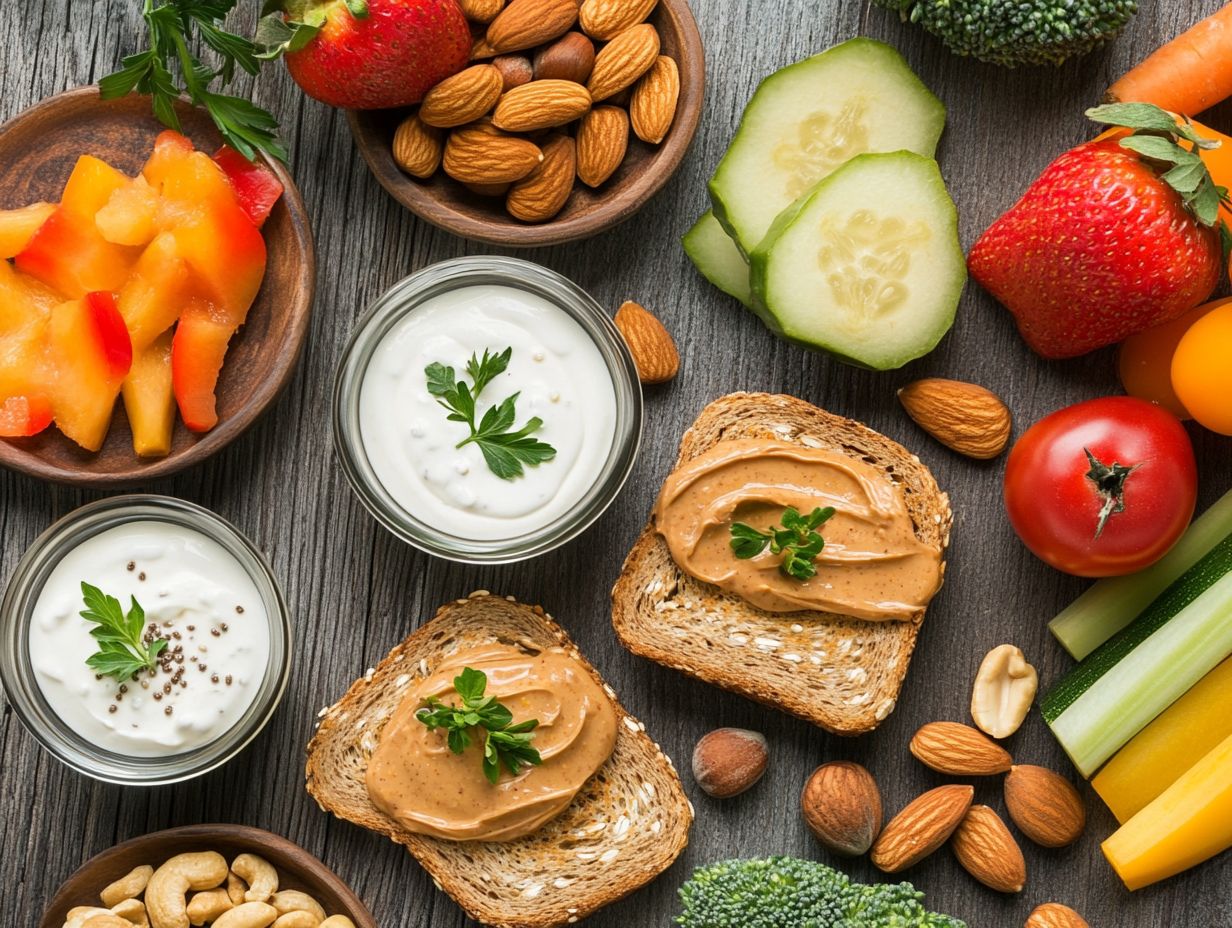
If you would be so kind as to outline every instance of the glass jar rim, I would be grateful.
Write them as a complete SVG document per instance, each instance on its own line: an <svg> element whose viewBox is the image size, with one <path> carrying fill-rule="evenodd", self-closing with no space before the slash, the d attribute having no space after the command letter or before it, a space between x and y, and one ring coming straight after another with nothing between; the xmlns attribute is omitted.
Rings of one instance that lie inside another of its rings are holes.
<svg viewBox="0 0 1232 928"><path fill-rule="evenodd" d="M44 530L24 553L7 584L0 607L0 681L17 717L33 737L61 763L96 780L125 785L161 785L196 778L228 762L256 738L272 717L285 692L289 678L292 635L289 612L280 586L266 558L242 532L222 517L201 506L173 497L151 494L126 494L96 501L69 512ZM49 575L67 551L109 529L139 521L162 521L194 531L216 542L241 565L259 591L269 625L269 649L265 671L252 701L237 722L213 740L193 750L162 756L131 756L109 751L79 736L51 707L37 681L29 651L28 634L35 606Z"/></svg>
<svg viewBox="0 0 1232 928"><path fill-rule="evenodd" d="M612 319L586 291L564 276L529 261L500 256L468 256L430 265L400 280L378 297L361 316L345 347L336 374L333 399L334 447L350 486L370 514L397 538L427 553L461 563L486 564L512 563L535 557L559 547L584 532L607 510L627 481L640 449L643 415L643 396L632 355ZM416 518L399 505L380 480L365 451L359 419L360 396L366 371L380 342L397 323L433 297L449 291L485 284L511 286L543 297L573 318L593 341L608 368L616 398L616 425L609 457L590 490L562 518L523 535L481 542L450 534Z"/></svg>

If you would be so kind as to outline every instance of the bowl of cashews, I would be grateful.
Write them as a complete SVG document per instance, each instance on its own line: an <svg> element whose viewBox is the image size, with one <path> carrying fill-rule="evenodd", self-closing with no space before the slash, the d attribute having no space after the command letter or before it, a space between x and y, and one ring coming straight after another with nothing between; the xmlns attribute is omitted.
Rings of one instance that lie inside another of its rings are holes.
<svg viewBox="0 0 1232 928"><path fill-rule="evenodd" d="M298 928L377 928L371 913L339 877L303 848L268 831L239 825L194 825L157 832L119 844L90 859L63 884L39 921L39 928Z"/></svg>

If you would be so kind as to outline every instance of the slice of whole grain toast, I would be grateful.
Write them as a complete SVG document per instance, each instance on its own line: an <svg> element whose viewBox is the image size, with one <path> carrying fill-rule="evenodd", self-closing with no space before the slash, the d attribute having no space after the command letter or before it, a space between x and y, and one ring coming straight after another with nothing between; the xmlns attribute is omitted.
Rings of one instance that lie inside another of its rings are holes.
<svg viewBox="0 0 1232 928"><path fill-rule="evenodd" d="M856 735L873 730L894 709L923 617L917 620L872 622L825 612L770 613L685 574L675 564L664 540L656 532L652 516L627 558L612 593L613 626L628 650L703 680L800 717L839 735ZM897 443L855 421L837 416L792 396L734 392L709 404L682 438L677 467L725 440L765 438L838 451L876 466L902 490L918 539L946 549L953 518L948 500L920 460Z"/></svg>
<svg viewBox="0 0 1232 928"><path fill-rule="evenodd" d="M318 729L308 746L305 786L324 811L382 834L407 847L438 884L476 921L499 928L551 928L573 923L641 887L667 869L686 846L694 812L671 762L647 735L643 724L627 713L598 673L579 653L567 634L541 609L483 592L442 606L434 618L415 631L323 713ZM370 800L365 784L366 763L377 745L382 728L413 683L459 649L499 641L533 650L561 646L585 667L610 696L620 721L613 755L586 784L565 811L534 834L509 842L452 842L410 833L378 809Z"/></svg>

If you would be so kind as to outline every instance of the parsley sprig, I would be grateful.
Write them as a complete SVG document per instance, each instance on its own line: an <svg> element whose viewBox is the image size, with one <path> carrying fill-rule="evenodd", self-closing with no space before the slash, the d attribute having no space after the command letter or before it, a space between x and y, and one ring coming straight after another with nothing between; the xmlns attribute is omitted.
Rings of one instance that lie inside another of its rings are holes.
<svg viewBox="0 0 1232 928"><path fill-rule="evenodd" d="M168 646L168 641L161 637L145 643L145 612L133 596L127 615L116 598L105 594L98 588L84 581L80 584L86 609L80 612L81 617L97 626L90 630L100 649L85 661L97 673L124 681L139 671L156 669L159 654Z"/></svg>
<svg viewBox="0 0 1232 928"><path fill-rule="evenodd" d="M150 95L155 116L165 125L178 131L182 128L174 105L182 93L194 104L204 106L226 142L251 161L259 151L284 162L288 155L277 134L277 121L270 113L246 99L209 89L217 80L224 88L235 76L237 68L256 76L261 64L258 46L248 39L225 30L221 25L238 0L144 0L142 10L149 36L149 49L124 57L121 69L98 82L102 99L118 98L132 91ZM190 46L194 31L201 43L216 54L220 62L216 68L203 62ZM176 83L175 72L181 77L183 87Z"/></svg>
<svg viewBox="0 0 1232 928"><path fill-rule="evenodd" d="M483 744L483 771L488 781L494 785L498 782L502 765L515 777L524 766L537 766L543 763L540 754L530 743L539 720L529 720L513 725L512 713L492 695L485 696L487 677L482 671L467 667L453 681L454 688L463 701L460 706L444 703L434 697L428 698L426 706L417 713L417 718L431 730L441 729L447 732L448 748L455 754L461 754L470 747L476 737L481 737Z"/></svg>
<svg viewBox="0 0 1232 928"><path fill-rule="evenodd" d="M478 445L490 470L502 479L511 480L524 475L524 466L536 466L554 457L557 449L531 436L544 425L540 418L532 417L519 429L513 429L516 416L516 401L521 393L515 393L488 409L476 425L476 401L486 386L508 368L513 349L508 347L496 356L486 349L481 359L473 353L465 368L472 384L457 379L454 368L434 362L425 368L428 391L449 414L448 420L466 424L470 432L468 437L457 443L457 449L473 443Z"/></svg>
<svg viewBox="0 0 1232 928"><path fill-rule="evenodd" d="M834 507L816 508L805 517L793 507L787 507L781 518L781 526L771 526L766 532L762 532L745 523L735 522L730 527L731 536L730 546L738 559L750 559L759 555L769 547L771 554L782 555L780 570L785 576L804 581L816 575L815 560L824 548L825 542L818 529L836 513Z"/></svg>

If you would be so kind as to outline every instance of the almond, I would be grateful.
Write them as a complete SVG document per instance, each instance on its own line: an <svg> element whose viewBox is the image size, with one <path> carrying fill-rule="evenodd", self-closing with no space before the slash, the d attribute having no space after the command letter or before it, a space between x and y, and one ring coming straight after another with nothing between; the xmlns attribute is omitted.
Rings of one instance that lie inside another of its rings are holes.
<svg viewBox="0 0 1232 928"><path fill-rule="evenodd" d="M596 102L603 100L630 86L653 66L659 55L660 43L658 34L654 27L648 24L641 24L626 30L614 38L598 53L587 87Z"/></svg>
<svg viewBox="0 0 1232 928"><path fill-rule="evenodd" d="M958 776L984 776L1002 773L1011 769L1012 759L1010 754L975 728L956 722L933 722L920 727L910 743L910 752L926 766L941 773Z"/></svg>
<svg viewBox="0 0 1232 928"><path fill-rule="evenodd" d="M1078 791L1063 777L1043 767L1028 765L1013 766L1005 781L1004 790L1007 809L1016 826L1032 841L1044 847L1057 848L1071 845L1083 835L1086 821L1084 805Z"/></svg>
<svg viewBox="0 0 1232 928"><path fill-rule="evenodd" d="M948 448L966 456L981 460L995 458L1003 451L1010 437L1012 425L1010 412L1000 398L985 388L971 383L937 378L928 378L911 383L898 391L898 397L910 417L923 429Z"/></svg>
<svg viewBox="0 0 1232 928"><path fill-rule="evenodd" d="M450 135L445 146L442 165L446 174L462 183L483 184L497 184L520 180L536 168L544 157L538 146L527 140L502 134L483 124L456 129Z"/></svg>
<svg viewBox="0 0 1232 928"><path fill-rule="evenodd" d="M516 54L508 54L498 56L492 59L492 65L500 71L503 79L502 91L507 91L515 87L523 85L534 79L533 69L531 60L524 55Z"/></svg>
<svg viewBox="0 0 1232 928"><path fill-rule="evenodd" d="M485 36L480 36L474 40L470 57L472 61L491 58L497 55L498 51L489 44Z"/></svg>
<svg viewBox="0 0 1232 928"><path fill-rule="evenodd" d="M542 145L544 159L540 165L525 178L512 186L507 197L506 206L508 212L516 218L528 222L542 222L551 219L563 208L573 188L576 167L575 144L571 137L559 135L550 139Z"/></svg>
<svg viewBox="0 0 1232 928"><path fill-rule="evenodd" d="M982 805L974 805L969 810L953 834L951 845L960 864L980 883L999 892L1016 893L1021 891L1027 879L1026 866L1022 852L1005 824L992 808Z"/></svg>
<svg viewBox="0 0 1232 928"><path fill-rule="evenodd" d="M675 116L680 90L680 79L677 64L672 58L661 55L647 72L635 84L630 101L629 110L633 130L640 139L651 144L659 144L669 131Z"/></svg>
<svg viewBox="0 0 1232 928"><path fill-rule="evenodd" d="M563 34L576 22L578 14L578 0L512 0L491 23L487 32L486 41L498 54L532 48L549 42Z"/></svg>
<svg viewBox="0 0 1232 928"><path fill-rule="evenodd" d="M588 186L597 187L604 183L617 169L623 161L627 150L629 131L629 119L625 110L612 106L599 106L591 110L580 122L577 134L578 162L578 177Z"/></svg>
<svg viewBox="0 0 1232 928"><path fill-rule="evenodd" d="M510 90L501 97L492 116L493 124L503 130L514 132L527 132L564 125L584 115L591 107L590 95L582 85L567 80L537 80Z"/></svg>
<svg viewBox="0 0 1232 928"><path fill-rule="evenodd" d="M533 71L535 80L554 79L568 80L584 85L591 73L595 62L595 50L593 42L583 34L576 32L569 32L554 43L538 51L533 60Z"/></svg>
<svg viewBox="0 0 1232 928"><path fill-rule="evenodd" d="M451 128L472 122L487 114L501 97L504 82L501 72L491 64L478 64L467 68L438 83L425 95L419 110L419 118L428 125L443 128Z"/></svg>
<svg viewBox="0 0 1232 928"><path fill-rule="evenodd" d="M644 307L636 302L627 301L617 310L614 322L623 335L635 363L639 378L643 383L652 384L667 382L675 377L679 369L679 355L673 338L660 321Z"/></svg>
<svg viewBox="0 0 1232 928"><path fill-rule="evenodd" d="M945 785L926 792L907 806L886 825L872 848L871 861L880 871L896 873L909 868L931 854L947 841L962 820L972 803L975 789L968 785Z"/></svg>
<svg viewBox="0 0 1232 928"><path fill-rule="evenodd" d="M505 4L505 0L457 0L458 4L466 18L471 22L487 24L496 18L502 10Z"/></svg>
<svg viewBox="0 0 1232 928"><path fill-rule="evenodd" d="M883 819L883 808L879 789L871 774L859 764L842 761L824 764L816 768L806 783L801 795L802 814L810 831L828 849L839 856L856 857L867 853L880 832Z"/></svg>
<svg viewBox="0 0 1232 928"><path fill-rule="evenodd" d="M1032 911L1023 928L1090 928L1088 922L1072 909L1067 906L1057 903L1047 903L1039 906Z"/></svg>
<svg viewBox="0 0 1232 928"><path fill-rule="evenodd" d="M440 130L425 124L413 113L401 122L395 132L392 145L392 151L394 159L401 169L416 177L426 179L435 173L440 164L444 145L443 135Z"/></svg>
<svg viewBox="0 0 1232 928"><path fill-rule="evenodd" d="M657 4L658 0L584 0L579 11L579 20L584 31L595 39L607 40L646 20Z"/></svg>
<svg viewBox="0 0 1232 928"><path fill-rule="evenodd" d="M506 196L512 184L508 182L502 183L483 184L479 183L468 183L464 185L468 190L478 195L488 197L502 197Z"/></svg>
<svg viewBox="0 0 1232 928"><path fill-rule="evenodd" d="M765 737L757 732L735 728L722 728L710 732L697 742L692 759L692 768L695 780L705 793L716 798L729 798L747 791L763 776L768 764L768 747Z"/></svg>

